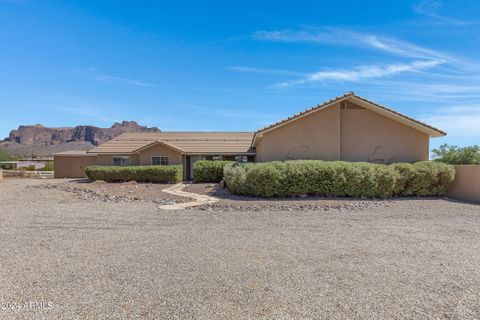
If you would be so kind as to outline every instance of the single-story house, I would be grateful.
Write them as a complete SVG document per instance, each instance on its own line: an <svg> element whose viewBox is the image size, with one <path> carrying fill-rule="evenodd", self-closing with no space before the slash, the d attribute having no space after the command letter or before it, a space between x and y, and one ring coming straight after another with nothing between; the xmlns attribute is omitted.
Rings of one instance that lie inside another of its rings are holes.
<svg viewBox="0 0 480 320"><path fill-rule="evenodd" d="M445 136L445 132L352 93L347 93L254 132L169 132L147 133L125 133L87 152L88 156L96 156L97 165L163 165L182 164L184 168L184 179L191 179L194 162L201 159L222 159L246 162L254 161L261 162L279 160L308 159L358 161L383 163L402 162L414 162L429 159L429 138Z"/></svg>

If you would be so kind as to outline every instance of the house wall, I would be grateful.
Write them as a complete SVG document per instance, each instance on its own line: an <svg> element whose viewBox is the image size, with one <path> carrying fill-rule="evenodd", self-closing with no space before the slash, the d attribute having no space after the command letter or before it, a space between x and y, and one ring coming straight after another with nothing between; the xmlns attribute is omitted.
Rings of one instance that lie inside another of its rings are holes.
<svg viewBox="0 0 480 320"><path fill-rule="evenodd" d="M256 161L261 162L279 160L308 159L337 160L340 158L340 111L339 104L324 110L321 110L290 123L265 133L256 147Z"/></svg>
<svg viewBox="0 0 480 320"><path fill-rule="evenodd" d="M456 165L455 168L456 172L454 181L452 185L449 189L447 193L448 196L456 199L469 201L480 202L480 165Z"/></svg>
<svg viewBox="0 0 480 320"><path fill-rule="evenodd" d="M79 178L86 177L85 170L86 166L97 165L97 156L77 156L79 155L72 156L64 155L62 156L54 156L54 178Z"/></svg>
<svg viewBox="0 0 480 320"><path fill-rule="evenodd" d="M394 162L413 162L429 159L429 136L424 133L381 115L367 109L347 109L341 109L341 138L340 142L341 150L341 155L340 159L346 161L359 161L387 163Z"/></svg>
<svg viewBox="0 0 480 320"><path fill-rule="evenodd" d="M139 159L139 165L152 165L152 156L168 156L170 159L170 165L182 165L182 154L175 150L166 146L158 144L151 147L140 152Z"/></svg>
<svg viewBox="0 0 480 320"><path fill-rule="evenodd" d="M267 132L263 134L256 147L256 161L261 162L279 160L306 159L356 161L365 161L385 163L392 162L413 162L429 159L429 136L424 133L366 109L349 104L345 110L338 104L323 110L321 110Z"/></svg>
<svg viewBox="0 0 480 320"><path fill-rule="evenodd" d="M108 154L100 154L99 153L97 163L98 161L98 165L106 165L108 166L113 165L113 156L123 156L120 154L114 154L116 155ZM128 154L124 156L129 156L130 158L130 165L138 165L139 163L139 159L138 155L128 155Z"/></svg>

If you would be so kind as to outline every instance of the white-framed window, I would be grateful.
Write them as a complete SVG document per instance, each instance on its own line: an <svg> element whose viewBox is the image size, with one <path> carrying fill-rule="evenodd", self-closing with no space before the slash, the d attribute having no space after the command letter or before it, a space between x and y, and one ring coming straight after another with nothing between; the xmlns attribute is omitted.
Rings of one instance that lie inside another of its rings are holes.
<svg viewBox="0 0 480 320"><path fill-rule="evenodd" d="M170 161L168 156L156 156L152 157L152 165L169 165Z"/></svg>
<svg viewBox="0 0 480 320"><path fill-rule="evenodd" d="M130 165L130 157L128 156L113 156L112 158L112 162L114 166L126 166Z"/></svg>
<svg viewBox="0 0 480 320"><path fill-rule="evenodd" d="M212 160L215 160L213 161L218 160L223 160L223 156L221 155L217 155L219 156L212 156Z"/></svg>

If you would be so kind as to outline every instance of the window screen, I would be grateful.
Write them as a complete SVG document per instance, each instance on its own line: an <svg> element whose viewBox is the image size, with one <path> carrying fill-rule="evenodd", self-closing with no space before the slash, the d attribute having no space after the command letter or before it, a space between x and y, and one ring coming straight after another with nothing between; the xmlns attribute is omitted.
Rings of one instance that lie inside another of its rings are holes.
<svg viewBox="0 0 480 320"><path fill-rule="evenodd" d="M169 165L169 157L167 156L154 156L156 157L152 157L152 165Z"/></svg>
<svg viewBox="0 0 480 320"><path fill-rule="evenodd" d="M128 166L130 163L130 158L127 156L115 156L111 159L113 159L113 165L116 166Z"/></svg>

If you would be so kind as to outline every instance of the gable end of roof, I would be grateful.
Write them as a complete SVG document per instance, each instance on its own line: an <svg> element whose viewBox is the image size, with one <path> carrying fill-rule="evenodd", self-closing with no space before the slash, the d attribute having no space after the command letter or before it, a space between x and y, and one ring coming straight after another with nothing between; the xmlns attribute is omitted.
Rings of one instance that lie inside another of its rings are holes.
<svg viewBox="0 0 480 320"><path fill-rule="evenodd" d="M254 147L257 137L268 131L273 130L288 123L292 122L310 114L329 107L339 102L350 99L359 101L362 103L367 105L373 111L382 111L384 116L389 116L393 119L401 122L406 125L408 125L426 133L432 137L446 136L446 132L443 131L427 124L412 118L386 107L357 95L353 92L349 92L336 97L316 106L310 108L280 121L274 123L256 131L253 140L252 144Z"/></svg>

